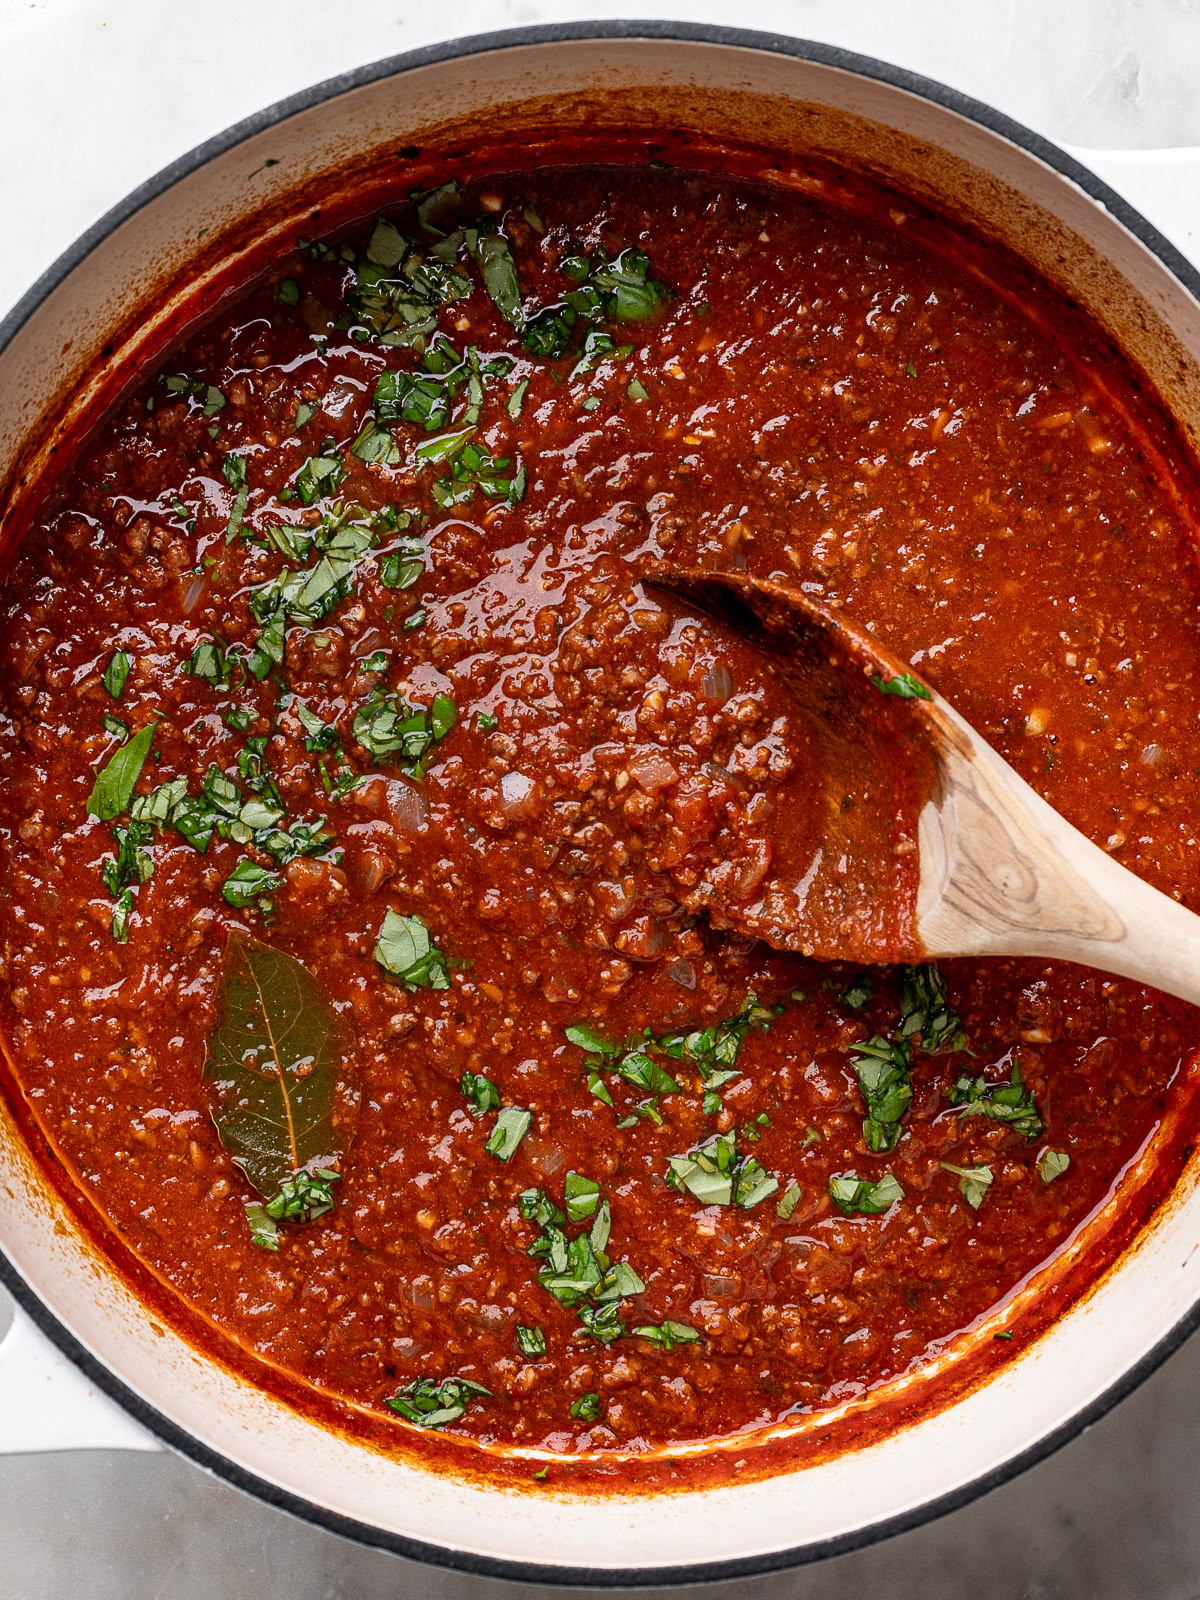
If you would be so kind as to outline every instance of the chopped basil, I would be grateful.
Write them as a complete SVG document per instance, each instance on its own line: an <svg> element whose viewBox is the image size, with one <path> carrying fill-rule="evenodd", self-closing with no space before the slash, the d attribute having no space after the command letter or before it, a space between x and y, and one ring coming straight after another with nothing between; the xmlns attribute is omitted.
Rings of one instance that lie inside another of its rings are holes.
<svg viewBox="0 0 1200 1600"><path fill-rule="evenodd" d="M373 338L385 346L408 346L421 350L437 329L437 309L470 293L470 279L435 254L440 244L425 255L386 218L378 219L363 257L354 262L356 285L350 296L351 309L359 320L351 335L364 339Z"/></svg>
<svg viewBox="0 0 1200 1600"><path fill-rule="evenodd" d="M627 385L626 392L629 398L636 402L644 402L650 399L649 393L641 380L635 377Z"/></svg>
<svg viewBox="0 0 1200 1600"><path fill-rule="evenodd" d="M506 411L509 417L516 421L521 415L525 397L529 387L530 380L526 377L515 386L506 403Z"/></svg>
<svg viewBox="0 0 1200 1600"><path fill-rule="evenodd" d="M716 1134L686 1155L669 1157L667 1180L681 1192L687 1191L704 1206L718 1205L749 1209L779 1190L778 1179L764 1170L754 1156L739 1154L736 1130L723 1134Z"/></svg>
<svg viewBox="0 0 1200 1600"><path fill-rule="evenodd" d="M420 578L425 568L425 552L422 540L413 537L401 540L398 548L383 556L379 563L378 572L379 581L385 587L402 590L412 587Z"/></svg>
<svg viewBox="0 0 1200 1600"><path fill-rule="evenodd" d="M876 1182L858 1178L855 1172L831 1176L827 1189L834 1203L844 1215L863 1214L871 1215L884 1213L903 1197L904 1191L893 1175L888 1172Z"/></svg>
<svg viewBox="0 0 1200 1600"><path fill-rule="evenodd" d="M351 454L366 464L385 466L394 466L399 464L402 458L400 449L390 428L368 419L350 446Z"/></svg>
<svg viewBox="0 0 1200 1600"><path fill-rule="evenodd" d="M493 715L481 712L477 714L476 723L477 730L481 732L488 732L494 730L498 725L498 719Z"/></svg>
<svg viewBox="0 0 1200 1600"><path fill-rule="evenodd" d="M981 1076L962 1075L956 1080L951 1093L951 1105L958 1108L960 1119L980 1115L993 1121L1005 1124L1029 1140L1038 1139L1044 1126L1033 1097L1025 1088L1022 1082L1019 1063L1014 1062L1009 1083L990 1084Z"/></svg>
<svg viewBox="0 0 1200 1600"><path fill-rule="evenodd" d="M786 1220L790 1219L801 1197L802 1192L801 1187L797 1181L793 1180L778 1200L776 1204L776 1213L781 1219Z"/></svg>
<svg viewBox="0 0 1200 1600"><path fill-rule="evenodd" d="M493 1083L483 1075L465 1071L461 1076L460 1085L472 1115L478 1118L491 1111L500 1109L501 1103L499 1092Z"/></svg>
<svg viewBox="0 0 1200 1600"><path fill-rule="evenodd" d="M379 422L406 420L432 434L448 427L458 400L465 393L465 405L456 419L462 427L442 440L456 438L474 428L480 421L485 384L510 372L514 359L503 355L486 361L475 346L460 352L440 334L431 342L422 359L422 367L414 371L386 371L379 376L371 402ZM446 460L450 444L428 441L428 450L418 447L417 460Z"/></svg>
<svg viewBox="0 0 1200 1600"><path fill-rule="evenodd" d="M690 1325L666 1318L661 1324L651 1324L636 1326L631 1330L634 1335L641 1337L664 1352L671 1352L678 1344L699 1342L701 1336L698 1330Z"/></svg>
<svg viewBox="0 0 1200 1600"><path fill-rule="evenodd" d="M280 303L291 306L298 305L300 298L300 287L295 279L289 277L281 280L277 287L276 298Z"/></svg>
<svg viewBox="0 0 1200 1600"><path fill-rule="evenodd" d="M645 320L657 314L672 296L667 285L649 276L650 260L644 252L635 248L629 248L620 252L615 259L609 260L601 250L592 255L590 275L578 290L571 291L566 297L567 303L583 315L590 293L599 293L602 311L612 320L624 322Z"/></svg>
<svg viewBox="0 0 1200 1600"><path fill-rule="evenodd" d="M990 1165L985 1164L965 1169L945 1162L939 1162L939 1166L945 1171L958 1177L960 1191L963 1197L974 1210L979 1209L993 1181L993 1173Z"/></svg>
<svg viewBox="0 0 1200 1600"><path fill-rule="evenodd" d="M516 265L508 239L498 231L479 232L473 229L468 236L468 246L477 265L489 296L505 321L519 328L524 321L519 280Z"/></svg>
<svg viewBox="0 0 1200 1600"><path fill-rule="evenodd" d="M386 671L390 662L389 653L383 650L376 650L366 657L360 658L356 664L358 673L382 673Z"/></svg>
<svg viewBox="0 0 1200 1600"><path fill-rule="evenodd" d="M859 974L837 994L838 1004L847 1009L857 1012L869 1004L873 996L873 986L870 974L865 972Z"/></svg>
<svg viewBox="0 0 1200 1600"><path fill-rule="evenodd" d="M906 364L904 370L906 375L910 378L916 378L918 375L918 370L915 363L910 358Z"/></svg>
<svg viewBox="0 0 1200 1600"><path fill-rule="evenodd" d="M571 1404L569 1414L573 1419L591 1423L599 1419L603 1411L603 1403L599 1394L593 1391L588 1391L581 1395Z"/></svg>
<svg viewBox="0 0 1200 1600"><path fill-rule="evenodd" d="M575 1023L564 1028L564 1033L569 1042L592 1054L609 1057L618 1056L621 1052L621 1046L614 1043L590 1024L584 1023Z"/></svg>
<svg viewBox="0 0 1200 1600"><path fill-rule="evenodd" d="M413 191L412 198L416 203L416 212L419 224L426 231L441 237L447 230L441 225L452 220L461 199L459 185L454 179L425 192Z"/></svg>
<svg viewBox="0 0 1200 1600"><path fill-rule="evenodd" d="M886 679L878 674L872 676L871 682L882 694L908 699L932 700L931 691L912 673L901 673Z"/></svg>
<svg viewBox="0 0 1200 1600"><path fill-rule="evenodd" d="M515 1331L516 1346L523 1355L533 1358L543 1356L546 1352L545 1335L539 1326L525 1326L517 1324Z"/></svg>
<svg viewBox="0 0 1200 1600"><path fill-rule="evenodd" d="M931 1053L966 1050L967 1043L959 1015L948 1005L944 981L937 967L932 962L919 965L907 965L902 968L901 1017L900 1032L903 1039L919 1036L922 1050Z"/></svg>
<svg viewBox="0 0 1200 1600"><path fill-rule="evenodd" d="M189 674L215 684L227 683L227 667L225 655L219 643L213 639L206 639L197 644L190 656L184 670Z"/></svg>
<svg viewBox="0 0 1200 1600"><path fill-rule="evenodd" d="M111 658L104 672L102 681L107 692L115 700L119 700L131 669L131 659L123 649L118 649Z"/></svg>
<svg viewBox="0 0 1200 1600"><path fill-rule="evenodd" d="M532 1123L532 1113L525 1109L509 1106L501 1110L485 1145L486 1152L507 1163L512 1158Z"/></svg>
<svg viewBox="0 0 1200 1600"><path fill-rule="evenodd" d="M246 457L236 452L231 452L225 455L222 465L222 473L226 482L235 492L225 529L225 540L228 545L241 534L249 501Z"/></svg>
<svg viewBox="0 0 1200 1600"><path fill-rule="evenodd" d="M282 1181L278 1193L266 1203L264 1208L267 1216L276 1221L313 1221L330 1211L335 1203L331 1185L339 1180L339 1174L331 1169L318 1168L298 1171Z"/></svg>
<svg viewBox="0 0 1200 1600"><path fill-rule="evenodd" d="M604 331L593 329L587 333L578 359L568 376L570 380L589 373L603 362L609 360L617 361L627 359L634 349L630 344L618 345L611 335ZM600 400L595 398L593 410Z"/></svg>
<svg viewBox="0 0 1200 1600"><path fill-rule="evenodd" d="M423 920L417 915L406 916L389 909L386 913L374 949L374 959L388 975L405 984L410 991L420 988L443 990L451 987L445 954L435 945Z"/></svg>
<svg viewBox="0 0 1200 1600"><path fill-rule="evenodd" d="M295 479L295 488L304 504L308 505L334 494L346 476L346 468L341 456L326 453L310 458L304 463Z"/></svg>
<svg viewBox="0 0 1200 1600"><path fill-rule="evenodd" d="M819 1131L811 1126L807 1126L804 1139L801 1141L800 1150L804 1151L814 1144L821 1142L822 1137Z"/></svg>
<svg viewBox="0 0 1200 1600"><path fill-rule="evenodd" d="M901 1121L914 1097L910 1074L910 1048L907 1040L890 1040L876 1034L870 1041L853 1047L851 1061L867 1106L867 1117L863 1123L863 1137L869 1149L876 1152L894 1149L899 1137Z"/></svg>
<svg viewBox="0 0 1200 1600"><path fill-rule="evenodd" d="M129 808L135 785L150 751L158 725L156 721L149 723L127 741L96 774L87 805L87 812L103 821L112 821Z"/></svg>
<svg viewBox="0 0 1200 1600"><path fill-rule="evenodd" d="M439 1381L426 1377L414 1381L386 1400L386 1405L416 1426L427 1429L437 1429L460 1419L472 1403L492 1394L483 1384L465 1378L453 1377Z"/></svg>
<svg viewBox="0 0 1200 1600"><path fill-rule="evenodd" d="M299 433L321 410L319 403L303 400L298 403L292 430L293 433Z"/></svg>
<svg viewBox="0 0 1200 1600"><path fill-rule="evenodd" d="M261 1202L245 1202L244 1210L250 1231L251 1244L275 1253L280 1249L278 1224L269 1214Z"/></svg>
<svg viewBox="0 0 1200 1600"><path fill-rule="evenodd" d="M600 1189L598 1183L574 1171L569 1171L564 1181L564 1202L566 1209L567 1219L572 1222L579 1222L594 1214L600 1201Z"/></svg>
<svg viewBox="0 0 1200 1600"><path fill-rule="evenodd" d="M758 1002L756 995L750 991L737 1015L702 1029L659 1036L653 1043L672 1059L687 1061L695 1067L705 1093L703 1110L710 1115L719 1111L721 1103L718 1090L742 1075L736 1064L742 1048L752 1031L766 1031L774 1020L776 1013Z"/></svg>
<svg viewBox="0 0 1200 1600"><path fill-rule="evenodd" d="M354 715L352 730L355 740L372 755L382 759L392 758L416 777L423 777L425 760L432 746L446 736L457 723L457 709L452 699L443 695L435 696L429 708L410 706L394 694L388 695L377 687Z"/></svg>
<svg viewBox="0 0 1200 1600"><path fill-rule="evenodd" d="M1070 1158L1067 1153L1046 1149L1039 1156L1037 1162L1037 1171L1044 1184L1048 1184L1067 1171L1070 1165Z"/></svg>
<svg viewBox="0 0 1200 1600"><path fill-rule="evenodd" d="M272 894L283 886L284 879L246 857L236 864L234 870L222 885L222 895L230 905L239 909L245 909L264 896Z"/></svg>
<svg viewBox="0 0 1200 1600"><path fill-rule="evenodd" d="M435 500L444 509L470 501L478 489L490 497L515 505L523 499L527 484L527 470L521 465L512 476L504 476L511 464L511 457L493 457L487 449L474 440L475 427L471 426L424 441L417 446L415 453L418 464L450 462L450 475L435 480L431 490Z"/></svg>
<svg viewBox="0 0 1200 1600"><path fill-rule="evenodd" d="M115 855L104 860L101 866L102 881L115 903L110 925L110 933L118 942L127 943L130 917L134 906L134 887L149 881L154 871L153 858L141 847L150 839L152 830L149 825L132 820L128 826L114 828L114 839L117 847Z"/></svg>
<svg viewBox="0 0 1200 1600"><path fill-rule="evenodd" d="M106 713L102 718L102 725L104 729L111 737L122 740L128 736L129 730L128 725L110 713Z"/></svg>
<svg viewBox="0 0 1200 1600"><path fill-rule="evenodd" d="M230 706L222 710L222 717L227 726L233 730L244 734L249 732L259 718L256 711L250 708Z"/></svg>
<svg viewBox="0 0 1200 1600"><path fill-rule="evenodd" d="M539 1272L539 1284L563 1306L574 1309L584 1330L605 1345L625 1335L626 1330L621 1319L621 1299L642 1293L646 1284L626 1260L611 1262L606 1252L611 1224L608 1202L600 1199L590 1228L569 1239L564 1229L569 1218L540 1190L527 1190L518 1198L522 1216L538 1224L542 1233L527 1253L545 1263Z"/></svg>

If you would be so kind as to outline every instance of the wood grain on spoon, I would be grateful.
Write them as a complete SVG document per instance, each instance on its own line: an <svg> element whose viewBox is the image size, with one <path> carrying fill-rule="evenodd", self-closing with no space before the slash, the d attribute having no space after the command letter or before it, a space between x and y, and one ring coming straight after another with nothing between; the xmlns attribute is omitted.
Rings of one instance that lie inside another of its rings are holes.
<svg viewBox="0 0 1200 1600"><path fill-rule="evenodd" d="M692 909L705 909L715 922L762 938L776 947L831 959L884 962L983 954L1061 958L1127 976L1200 1004L1200 918L1143 882L1067 823L943 699L861 627L788 585L736 573L659 571L646 586L754 645L795 702L801 748L785 827L765 830L771 846L771 870L750 896L738 897L736 880L707 873L688 895Z"/></svg>

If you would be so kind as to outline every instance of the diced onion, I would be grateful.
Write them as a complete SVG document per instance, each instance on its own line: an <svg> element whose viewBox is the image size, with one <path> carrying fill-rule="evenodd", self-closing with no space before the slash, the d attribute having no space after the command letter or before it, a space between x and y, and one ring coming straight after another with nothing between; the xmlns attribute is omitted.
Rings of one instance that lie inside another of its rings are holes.
<svg viewBox="0 0 1200 1600"><path fill-rule="evenodd" d="M502 776L500 786L500 808L509 821L523 821L536 814L540 806L541 791L538 783L527 775L517 771L510 771Z"/></svg>
<svg viewBox="0 0 1200 1600"><path fill-rule="evenodd" d="M701 683L701 691L706 699L723 703L728 700L733 691L733 676L730 668L725 663L716 663L704 676Z"/></svg>
<svg viewBox="0 0 1200 1600"><path fill-rule="evenodd" d="M417 833L424 831L428 822L428 803L424 794L417 786L402 779L397 778L387 781L387 803L389 812L398 832Z"/></svg>
<svg viewBox="0 0 1200 1600"><path fill-rule="evenodd" d="M673 983L686 990L694 990L696 986L696 973L693 963L685 958L678 958L667 967L667 976Z"/></svg>

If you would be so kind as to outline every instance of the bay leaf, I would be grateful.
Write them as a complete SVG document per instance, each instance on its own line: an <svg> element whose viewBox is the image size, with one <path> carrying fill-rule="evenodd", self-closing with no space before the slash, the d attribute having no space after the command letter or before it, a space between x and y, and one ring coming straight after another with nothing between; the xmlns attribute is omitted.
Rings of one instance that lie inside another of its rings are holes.
<svg viewBox="0 0 1200 1600"><path fill-rule="evenodd" d="M353 1129L343 1111L353 1091L337 1017L309 969L287 953L234 930L228 938L218 998L220 1016L207 1045L202 1077L209 1090L211 1111L221 1142L256 1190L272 1197L288 1177L308 1167L333 1168L348 1146Z"/></svg>

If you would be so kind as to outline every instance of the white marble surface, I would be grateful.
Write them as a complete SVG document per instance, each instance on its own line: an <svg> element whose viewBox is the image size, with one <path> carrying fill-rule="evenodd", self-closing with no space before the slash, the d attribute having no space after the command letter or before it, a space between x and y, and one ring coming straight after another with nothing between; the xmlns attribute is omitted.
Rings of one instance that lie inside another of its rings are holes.
<svg viewBox="0 0 1200 1600"><path fill-rule="evenodd" d="M848 0L658 0L444 0L437 6L394 0L0 0L0 313L9 306L77 233L146 176L211 133L285 94L354 65L439 39L541 21L657 17L723 22L798 34L893 60L985 99L1060 142L1128 152L1200 145L1200 5L1193 0ZM1200 1530L1195 1489L1200 1453L1200 1342L1194 1341L1125 1405L1050 1461L971 1507L887 1544L803 1571L711 1590L715 1600L838 1600L861 1595L947 1600L1200 1600ZM440 1573L355 1547L267 1510L172 1457L93 1452L0 1459L0 1600L376 1600L395 1595L451 1600L516 1600L540 1591ZM1179 151L1174 156L1097 155L1096 166L1167 223L1179 243L1200 257L1200 185L1197 164ZM1185 205L1195 191L1195 229Z"/></svg>

